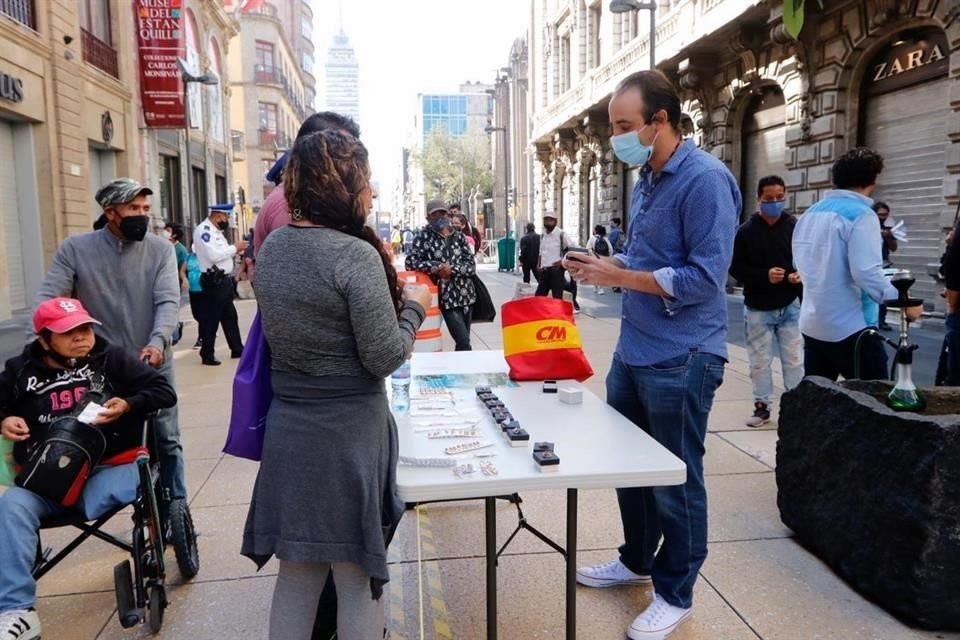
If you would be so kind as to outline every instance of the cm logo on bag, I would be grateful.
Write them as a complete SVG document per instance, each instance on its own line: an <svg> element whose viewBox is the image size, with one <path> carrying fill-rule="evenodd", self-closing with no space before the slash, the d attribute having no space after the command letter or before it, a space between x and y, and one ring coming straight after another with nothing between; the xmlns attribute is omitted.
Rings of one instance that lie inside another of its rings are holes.
<svg viewBox="0 0 960 640"><path fill-rule="evenodd" d="M544 326L537 330L535 335L538 342L565 342L567 338L567 329L563 326Z"/></svg>

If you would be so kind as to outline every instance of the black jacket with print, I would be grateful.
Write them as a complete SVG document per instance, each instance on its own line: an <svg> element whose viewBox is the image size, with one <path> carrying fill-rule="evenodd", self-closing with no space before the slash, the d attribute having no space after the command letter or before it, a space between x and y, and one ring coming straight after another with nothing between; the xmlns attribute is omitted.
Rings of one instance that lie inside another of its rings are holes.
<svg viewBox="0 0 960 640"><path fill-rule="evenodd" d="M33 448L44 441L47 426L56 418L74 413L77 405L91 387L102 386L105 399L120 397L130 405L130 411L118 420L102 427L108 441L104 460L141 446L143 421L148 413L173 406L177 403L176 392L163 375L119 346L111 345L99 336L94 348L84 364L74 369L56 369L48 367L43 360L43 348L35 341L26 347L21 355L7 361L0 378L0 422L9 417L21 417L30 428L30 438L14 446L14 460L21 464L27 460Z"/></svg>
<svg viewBox="0 0 960 640"><path fill-rule="evenodd" d="M474 256L463 234L458 231L446 238L428 224L416 234L411 252L407 255L405 263L407 270L418 271L429 275L439 287L440 306L443 310L467 307L476 303L476 291L472 279L476 272L476 264ZM445 263L451 265L452 275L449 280L440 280L437 274L440 266Z"/></svg>

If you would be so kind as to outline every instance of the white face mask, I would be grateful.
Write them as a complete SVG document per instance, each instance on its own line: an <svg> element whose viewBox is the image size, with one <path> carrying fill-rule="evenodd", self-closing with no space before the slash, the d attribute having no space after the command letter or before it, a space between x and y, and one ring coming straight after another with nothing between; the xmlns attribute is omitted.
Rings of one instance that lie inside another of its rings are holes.
<svg viewBox="0 0 960 640"><path fill-rule="evenodd" d="M170 240L172 237L171 231L164 229L162 232L162 237L166 240Z"/></svg>

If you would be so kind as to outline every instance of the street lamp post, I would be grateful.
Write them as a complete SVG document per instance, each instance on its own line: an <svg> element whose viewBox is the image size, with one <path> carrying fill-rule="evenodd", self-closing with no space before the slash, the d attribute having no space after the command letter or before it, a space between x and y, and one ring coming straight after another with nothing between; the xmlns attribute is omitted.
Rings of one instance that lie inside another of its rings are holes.
<svg viewBox="0 0 960 640"><path fill-rule="evenodd" d="M657 7L657 3L652 1L644 2L636 0L611 0L609 7L610 11L614 13L626 13L639 10L646 10L650 12L650 27L649 50L650 58L649 69L656 69L655 47L656 33L655 12Z"/></svg>
<svg viewBox="0 0 960 640"><path fill-rule="evenodd" d="M183 82L183 92L186 164L187 171L186 192L188 201L186 218L190 224L195 225L199 223L199 217L194 217L193 205L192 172L192 162L190 140L190 132L191 126L188 90L191 83L206 85L217 85L219 81L216 75L208 73L198 76L189 72L186 61L181 58L177 59Z"/></svg>
<svg viewBox="0 0 960 640"><path fill-rule="evenodd" d="M508 158L507 131L507 127L496 127L489 125L484 128L485 133L503 132L503 162L504 184L504 220L505 230L504 236L506 237L508 231L507 226L509 219L508 209L509 207L509 181ZM496 224L494 224L494 234L496 234ZM496 220L496 212L494 212L494 217Z"/></svg>

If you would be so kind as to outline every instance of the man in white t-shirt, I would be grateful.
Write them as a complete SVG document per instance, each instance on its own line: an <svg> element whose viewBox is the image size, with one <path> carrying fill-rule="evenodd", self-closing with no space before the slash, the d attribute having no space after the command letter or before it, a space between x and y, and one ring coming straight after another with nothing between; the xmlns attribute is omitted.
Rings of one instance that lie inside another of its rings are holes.
<svg viewBox="0 0 960 640"><path fill-rule="evenodd" d="M546 212L543 219L544 231L540 239L540 253L538 265L538 271L540 275L536 296L545 296L550 294L557 299L562 299L563 295L565 279L565 271L562 265L563 254L572 245L563 230L558 228L556 215L552 212Z"/></svg>

